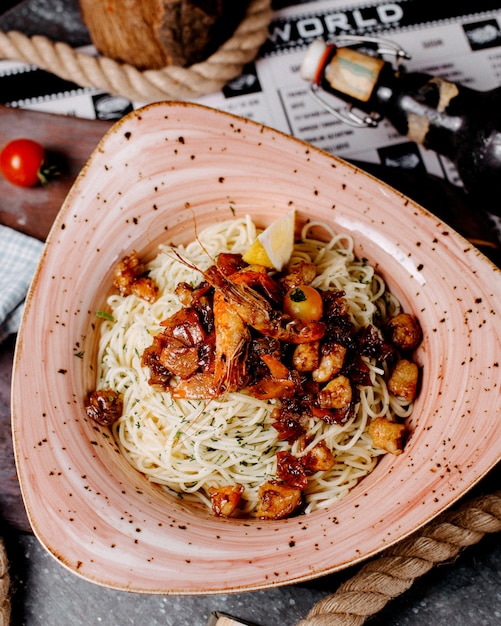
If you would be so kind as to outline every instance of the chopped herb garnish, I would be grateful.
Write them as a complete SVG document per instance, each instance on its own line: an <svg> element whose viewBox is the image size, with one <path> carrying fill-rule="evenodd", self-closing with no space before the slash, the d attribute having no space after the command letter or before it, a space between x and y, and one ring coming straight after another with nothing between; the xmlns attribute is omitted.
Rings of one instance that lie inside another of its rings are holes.
<svg viewBox="0 0 501 626"><path fill-rule="evenodd" d="M115 320L113 316L109 313L105 311L97 311L96 313L96 317L107 320L107 321L114 322Z"/></svg>

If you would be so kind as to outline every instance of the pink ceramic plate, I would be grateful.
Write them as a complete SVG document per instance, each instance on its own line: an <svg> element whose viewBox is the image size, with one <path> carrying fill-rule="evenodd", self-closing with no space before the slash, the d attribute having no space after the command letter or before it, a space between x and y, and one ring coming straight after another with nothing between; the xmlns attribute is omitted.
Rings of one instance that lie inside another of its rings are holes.
<svg viewBox="0 0 501 626"><path fill-rule="evenodd" d="M15 360L12 403L14 445L21 486L29 518L38 540L65 566L90 581L113 588L153 593L190 594L249 590L302 581L340 569L368 557L409 535L459 498L495 465L501 454L500 384L501 326L501 272L441 221L376 179L308 145L261 125L201 106L179 103L158 103L128 115L106 135L79 176L55 222L26 304ZM153 255L159 242L186 242L212 221L251 213L259 224L266 225L294 206L301 221L313 216L354 235L358 254L376 265L406 309L418 315L425 334L417 357L423 368L423 386L410 423L412 433L402 456L388 456L343 500L328 509L283 521L219 520L162 493L128 465L117 452L107 430L87 421L83 406L88 391L93 390L97 332L95 312L102 307L111 283L111 271L119 259L134 248L143 256Z"/></svg>

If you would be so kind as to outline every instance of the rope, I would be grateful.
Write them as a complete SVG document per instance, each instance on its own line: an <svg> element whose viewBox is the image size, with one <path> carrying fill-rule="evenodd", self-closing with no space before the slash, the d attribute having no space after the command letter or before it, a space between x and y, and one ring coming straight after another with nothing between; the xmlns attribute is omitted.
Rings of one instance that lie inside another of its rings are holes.
<svg viewBox="0 0 501 626"><path fill-rule="evenodd" d="M11 612L10 593L10 581L8 567L8 561L3 540L0 538L0 626L9 626Z"/></svg>
<svg viewBox="0 0 501 626"><path fill-rule="evenodd" d="M41 35L29 37L18 31L0 32L0 59L15 60L36 66L81 86L97 88L113 95L123 96L132 101L152 101L164 99L186 100L195 98L221 89L226 83L241 74L244 65L255 59L268 34L268 29L272 15L271 0L250 0L244 17L232 36L214 53L204 61L185 68L177 66L168 66L158 70L139 70L131 65L117 62L107 57L97 57L76 51L64 42L53 42Z"/></svg>
<svg viewBox="0 0 501 626"><path fill-rule="evenodd" d="M411 587L415 579L425 574L436 564L451 560L459 554L461 550L478 542L487 533L493 533L501 531L501 490L493 494L476 498L465 504L456 511L452 510L444 513L417 533L388 549L362 567L353 577L342 584L334 594L326 597L315 604L306 617L296 626L361 626L367 618L381 611L387 603Z"/></svg>

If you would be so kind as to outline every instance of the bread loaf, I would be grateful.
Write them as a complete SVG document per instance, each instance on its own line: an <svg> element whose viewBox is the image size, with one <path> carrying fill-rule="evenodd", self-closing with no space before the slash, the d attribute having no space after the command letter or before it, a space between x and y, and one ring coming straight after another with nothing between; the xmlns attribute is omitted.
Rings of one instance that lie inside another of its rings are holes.
<svg viewBox="0 0 501 626"><path fill-rule="evenodd" d="M101 55L133 65L139 69L156 69L167 66L174 65L185 67L204 60L232 35L233 31L242 19L249 0L79 0L81 15L94 45Z"/></svg>

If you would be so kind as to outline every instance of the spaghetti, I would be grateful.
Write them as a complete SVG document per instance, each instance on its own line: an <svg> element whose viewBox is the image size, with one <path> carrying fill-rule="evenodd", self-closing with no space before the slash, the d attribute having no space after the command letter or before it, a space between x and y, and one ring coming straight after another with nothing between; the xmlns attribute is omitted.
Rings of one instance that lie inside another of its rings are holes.
<svg viewBox="0 0 501 626"><path fill-rule="evenodd" d="M108 300L111 317L103 320L100 340L97 389L114 389L123 399L123 415L111 426L121 451L132 465L149 479L182 498L211 507L210 489L242 484L243 492L238 515L251 516L256 515L259 488L263 483L277 478L277 453L288 451L300 459L322 441L335 458L330 470L313 472L304 491L305 512L328 506L343 496L363 477L372 471L384 450L375 446L368 430L369 423L380 416L395 422L407 417L412 411L412 403L398 398L388 391L386 366L376 363L374 359L364 357L372 384L359 386L359 398L349 419L343 423L330 423L310 416L307 426L308 438L290 443L279 438L273 424L273 412L279 402L275 399L259 399L244 391L230 392L222 397L200 400L172 397L168 390L160 390L149 383L149 371L141 363L142 355L162 328L160 323L182 307L174 291L179 282L199 284L201 276L192 266L205 270L221 252L244 253L256 238L256 227L248 217L218 223L203 231L195 241L184 247L159 246L159 253L147 266L151 278L159 288L159 298L151 304L134 295L111 295ZM387 290L383 280L368 263L355 257L352 238L346 234L338 234L325 224L311 223L303 228L300 239L295 245L290 264L302 261L315 263L317 274L311 285L321 290L339 290L345 292L351 318L357 330L372 325L377 327L400 312L400 303ZM322 230L322 241L310 234Z"/></svg>

